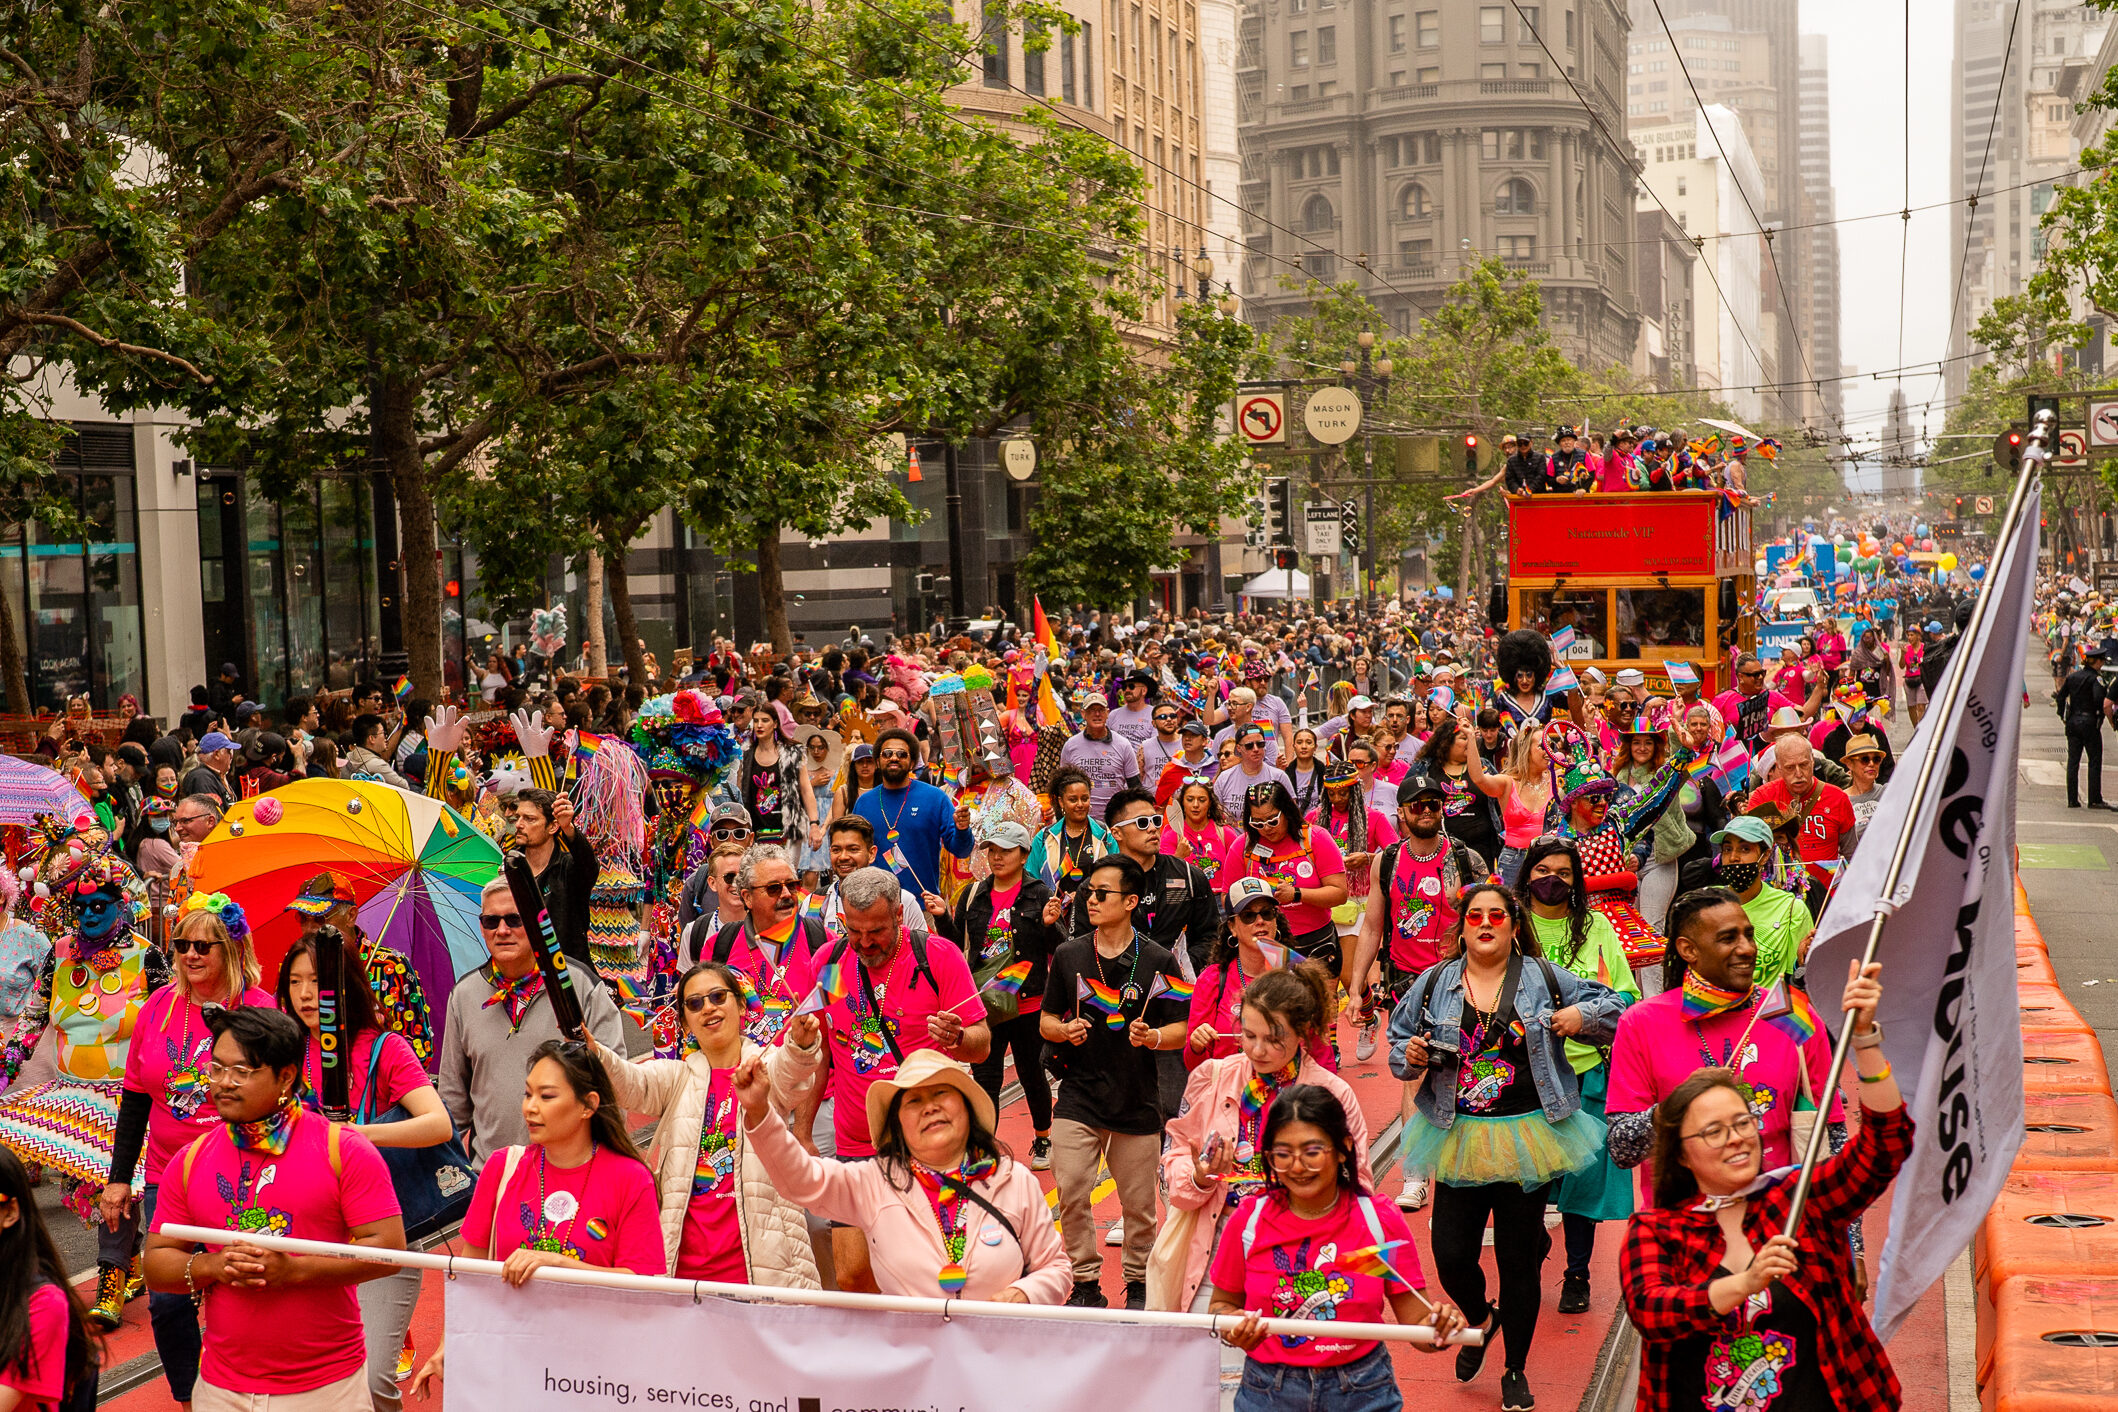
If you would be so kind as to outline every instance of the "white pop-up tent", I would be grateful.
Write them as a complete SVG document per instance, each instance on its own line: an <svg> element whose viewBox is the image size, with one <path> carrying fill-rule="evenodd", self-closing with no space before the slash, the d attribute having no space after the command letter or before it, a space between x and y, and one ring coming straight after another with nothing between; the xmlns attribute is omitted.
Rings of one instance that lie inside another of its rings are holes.
<svg viewBox="0 0 2118 1412"><path fill-rule="evenodd" d="M1244 584L1239 592L1242 596L1258 598L1286 598L1307 599L1311 594L1309 575L1301 571L1279 569L1263 573Z"/></svg>

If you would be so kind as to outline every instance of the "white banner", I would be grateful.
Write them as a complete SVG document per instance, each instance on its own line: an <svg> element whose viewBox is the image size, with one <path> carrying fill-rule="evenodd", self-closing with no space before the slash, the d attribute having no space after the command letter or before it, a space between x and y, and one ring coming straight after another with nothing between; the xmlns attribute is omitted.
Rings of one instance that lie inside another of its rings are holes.
<svg viewBox="0 0 2118 1412"><path fill-rule="evenodd" d="M842 1412L846 1409L887 1409L891 1412L1071 1412L1125 1406L1168 1412L1218 1412L1220 1344L1206 1330L986 1317L943 1319L929 1315L748 1303L532 1282L518 1289L493 1279L466 1277L447 1284L445 1396L454 1412L569 1412L638 1405L719 1412Z"/></svg>
<svg viewBox="0 0 2118 1412"><path fill-rule="evenodd" d="M1934 703L1906 750L1821 920L1807 966L1813 999L1837 1036L1841 990L1850 961L1862 953L1875 915L1887 904L1893 911L1881 934L1883 1046L1917 1126L1916 1145L1894 1187L1889 1231L1875 1289L1873 1326L1886 1342L1916 1302L1971 1240L2000 1189L2024 1134L2022 1051L2015 958L2012 877L2016 772L2025 650L2036 569L2041 487L2032 484L2013 536L2001 546L1983 589L1989 598L1977 636L1958 644L1963 670L1951 698ZM1891 897L1883 899L1896 840L1910 837L1905 863ZM1921 763L1938 739L1940 749L1924 799L1914 799Z"/></svg>

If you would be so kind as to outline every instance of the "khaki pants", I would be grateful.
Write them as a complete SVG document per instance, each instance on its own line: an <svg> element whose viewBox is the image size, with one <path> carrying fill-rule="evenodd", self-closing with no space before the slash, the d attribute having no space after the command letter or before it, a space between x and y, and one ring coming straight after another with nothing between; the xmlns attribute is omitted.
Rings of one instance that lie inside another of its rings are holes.
<svg viewBox="0 0 2118 1412"><path fill-rule="evenodd" d="M193 1412L369 1412L372 1406L367 1373L365 1368L345 1379L310 1391L291 1393L238 1393L219 1388L200 1378L195 1385L192 1404Z"/></svg>
<svg viewBox="0 0 2118 1412"><path fill-rule="evenodd" d="M1102 1270L1101 1248L1092 1212L1099 1158L1109 1167L1123 1211L1122 1272L1126 1282L1144 1281L1146 1265L1156 1233L1157 1174L1161 1144L1160 1134L1134 1135L1117 1134L1063 1118L1055 1120L1051 1133L1062 1237L1077 1283L1099 1283Z"/></svg>

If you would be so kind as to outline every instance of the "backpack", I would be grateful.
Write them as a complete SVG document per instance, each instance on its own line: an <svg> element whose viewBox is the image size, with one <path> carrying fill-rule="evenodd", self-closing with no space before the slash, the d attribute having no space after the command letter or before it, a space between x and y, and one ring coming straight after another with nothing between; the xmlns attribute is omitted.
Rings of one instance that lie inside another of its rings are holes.
<svg viewBox="0 0 2118 1412"><path fill-rule="evenodd" d="M1356 1201L1368 1229L1378 1249L1386 1244L1386 1238L1381 1227L1371 1198L1364 1193L1356 1194ZM1261 1199L1252 1201L1250 1212L1241 1235L1241 1247L1246 1261L1252 1252L1262 1211L1266 1203Z"/></svg>
<svg viewBox="0 0 2118 1412"><path fill-rule="evenodd" d="M1397 971L1391 956L1393 879L1396 865L1404 844L1400 841L1386 846L1380 858L1379 897L1382 914L1382 943L1378 949L1384 992L1395 997L1400 987L1417 978ZM1484 875L1483 870L1473 850L1449 837L1444 853L1442 883L1445 895Z"/></svg>
<svg viewBox="0 0 2118 1412"><path fill-rule="evenodd" d="M989 897L993 885L990 877L977 881L961 901L959 915L963 919L961 948L972 967L974 984L986 1011L988 1023L996 1026L1017 1018L1020 1013L1019 994L1015 991L987 989L999 972L1019 959L1019 950L1015 942L1016 928L1011 926L1004 954L991 960L982 959L982 938L974 939L970 934L968 925L973 906L981 896ZM1018 890L1016 906L1021 906L1022 896Z"/></svg>
<svg viewBox="0 0 2118 1412"><path fill-rule="evenodd" d="M854 968L868 1004L876 1013L879 1030L886 1041L897 1064L902 1065L905 1057L897 1038L894 1027L881 1012L868 974L855 957ZM928 960L929 933L922 931L907 931L907 939L912 953L914 966L912 979L915 984L923 977L939 997L939 986ZM832 964L843 963L850 949L850 941L842 937L826 959Z"/></svg>
<svg viewBox="0 0 2118 1412"><path fill-rule="evenodd" d="M716 934L710 956L712 963L728 965L734 944L746 924L742 922L724 924ZM798 930L811 955L821 949L821 942L827 938L821 923L810 917L800 917Z"/></svg>

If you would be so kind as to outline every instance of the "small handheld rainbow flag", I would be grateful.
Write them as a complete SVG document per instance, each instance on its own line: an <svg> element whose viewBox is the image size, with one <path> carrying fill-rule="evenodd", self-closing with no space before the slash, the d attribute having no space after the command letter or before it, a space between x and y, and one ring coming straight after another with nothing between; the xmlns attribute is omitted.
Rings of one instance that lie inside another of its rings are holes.
<svg viewBox="0 0 2118 1412"><path fill-rule="evenodd" d="M1714 758L1711 754L1701 753L1696 755L1686 764L1685 769L1688 776L1696 780L1708 779L1715 774Z"/></svg>
<svg viewBox="0 0 2118 1412"><path fill-rule="evenodd" d="M410 699L413 689L412 681L409 675L400 675L393 686L393 696L400 703Z"/></svg>
<svg viewBox="0 0 2118 1412"><path fill-rule="evenodd" d="M1775 981L1760 1006L1758 1018L1781 1030L1798 1044L1804 1043L1818 1032L1819 1022L1813 1006L1805 992L1788 984L1785 976Z"/></svg>
<svg viewBox="0 0 2118 1412"><path fill-rule="evenodd" d="M1268 968L1277 969L1291 965L1289 949L1278 944L1260 940L1256 945L1267 964Z"/></svg>
<svg viewBox="0 0 2118 1412"><path fill-rule="evenodd" d="M1407 1242L1400 1240L1343 1252L1330 1263L1333 1268L1350 1275L1360 1275L1393 1279L1409 1287L1410 1283L1396 1268L1390 1258L1390 1253Z"/></svg>
<svg viewBox="0 0 2118 1412"><path fill-rule="evenodd" d="M1124 1028L1126 1021L1123 1011L1123 999L1119 992L1102 981L1080 976L1077 980L1077 1000L1103 1012L1106 1017L1106 1023L1112 1028Z"/></svg>
<svg viewBox="0 0 2118 1412"><path fill-rule="evenodd" d="M1172 977L1164 973L1157 973L1150 982L1145 998L1149 1001L1165 995L1175 1000L1188 1002L1193 994L1196 982L1179 977Z"/></svg>
<svg viewBox="0 0 2118 1412"><path fill-rule="evenodd" d="M842 962L827 962L817 973L816 982L810 993L795 1010L796 1015L815 1013L845 999L850 991L850 981Z"/></svg>
<svg viewBox="0 0 2118 1412"><path fill-rule="evenodd" d="M986 988L1010 995L1017 995L1033 969L1033 963L1025 958L1004 966L986 982Z"/></svg>

